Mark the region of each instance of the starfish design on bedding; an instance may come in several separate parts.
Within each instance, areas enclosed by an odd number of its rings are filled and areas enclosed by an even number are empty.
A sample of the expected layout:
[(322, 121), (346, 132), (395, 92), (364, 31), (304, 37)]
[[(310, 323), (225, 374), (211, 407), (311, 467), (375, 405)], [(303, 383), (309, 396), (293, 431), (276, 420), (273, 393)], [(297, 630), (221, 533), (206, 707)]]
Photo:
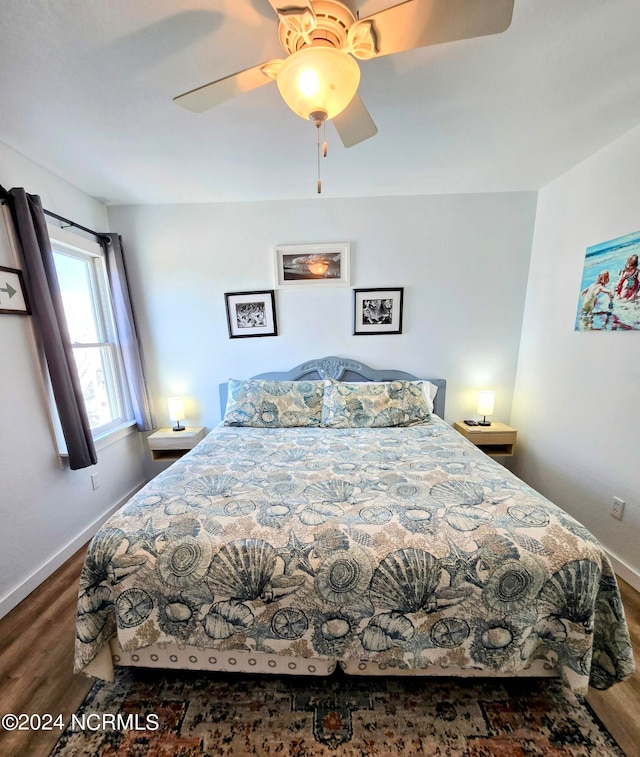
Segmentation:
[(158, 533), (153, 527), (151, 518), (149, 518), (140, 530), (131, 533), (128, 536), (129, 545), (127, 551), (129, 553), (134, 552), (133, 547), (137, 545), (155, 557), (158, 555), (155, 542)]
[(449, 555), (441, 560), (441, 566), (450, 574), (450, 583), (451, 587), (459, 587), (464, 580), (481, 588), (484, 584), (478, 577), (476, 568), (479, 557), (479, 549), (472, 552), (465, 552), (458, 547), (449, 537)]
[(277, 550), (278, 554), (284, 560), (284, 574), (292, 574), (298, 568), (311, 576), (315, 576), (315, 572), (309, 561), (309, 555), (314, 547), (314, 543), (308, 544), (301, 541), (296, 535), (293, 530), (290, 530), (287, 544)]

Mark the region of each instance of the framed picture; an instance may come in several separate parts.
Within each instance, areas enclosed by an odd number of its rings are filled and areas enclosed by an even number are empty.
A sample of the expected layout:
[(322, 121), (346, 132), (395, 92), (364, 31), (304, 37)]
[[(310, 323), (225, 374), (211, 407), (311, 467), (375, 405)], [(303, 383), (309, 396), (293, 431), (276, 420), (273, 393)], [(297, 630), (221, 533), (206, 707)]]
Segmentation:
[(0, 266), (0, 313), (5, 314), (15, 314), (30, 315), (31, 311), (24, 286), (23, 276), (21, 270)]
[(636, 232), (588, 247), (587, 246), (580, 287), (575, 325), (575, 331), (627, 331), (640, 330), (640, 232)]
[(229, 334), (229, 338), (277, 336), (277, 325), (275, 305), (275, 294), (273, 290), (266, 291), (225, 293), (225, 297)]
[(402, 334), (403, 287), (396, 288), (354, 289), (354, 335), (387, 334)]
[(285, 245), (275, 246), (276, 283), (278, 287), (308, 285), (349, 285), (349, 264), (350, 246), (347, 242), (334, 244)]

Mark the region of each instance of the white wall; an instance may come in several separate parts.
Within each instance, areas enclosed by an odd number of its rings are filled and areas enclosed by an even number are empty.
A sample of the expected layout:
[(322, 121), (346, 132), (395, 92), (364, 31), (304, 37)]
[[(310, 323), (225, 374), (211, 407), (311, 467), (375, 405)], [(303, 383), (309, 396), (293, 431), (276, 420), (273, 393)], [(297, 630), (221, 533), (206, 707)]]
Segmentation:
[[(39, 367), (32, 348), (31, 317), (0, 314), (0, 343), (2, 351), (0, 367), (0, 509), (2, 520), (0, 531), (0, 616), (4, 615), (89, 538), (108, 512), (145, 479), (141, 434), (132, 434), (100, 451), (98, 465), (81, 471), (60, 468), (50, 432), (46, 407), (42, 397)], [(108, 229), (104, 206), (87, 195), (0, 143), (0, 183), (7, 188), (20, 186), (42, 198), (44, 207), (90, 228)], [(0, 217), (0, 265), (16, 267), (10, 251), (4, 223)], [(92, 472), (99, 472), (100, 489), (92, 491), (90, 476)]]
[[(541, 190), (539, 197), (512, 418), (520, 433), (514, 472), (582, 522), (620, 562), (616, 563), (617, 572), (640, 590), (640, 377), (640, 335), (633, 332), (574, 332), (574, 325), (586, 247), (640, 230), (640, 126)], [(612, 518), (610, 514), (614, 494), (627, 502), (622, 523)]]
[[(536, 203), (535, 193), (382, 198), (165, 206), (109, 207), (110, 227), (123, 235), (128, 255), (128, 266), (145, 353), (152, 370), (150, 377), (157, 419), (166, 424), (166, 396), (178, 394), (187, 396), (187, 423), (213, 426), (219, 421), (218, 384), (232, 377), (245, 377), (270, 370), (287, 369), (309, 359), (332, 354), (360, 359), (376, 368), (394, 367), (422, 375), (448, 378), (447, 418), (458, 419), (475, 415), (475, 388), (496, 389), (496, 417), (509, 420)], [(273, 244), (350, 242), (352, 253), (351, 287), (319, 288), (311, 286), (276, 290), (279, 337), (229, 340), (223, 293), (274, 288)], [(378, 287), (405, 286), (404, 326), (402, 335), (352, 336), (352, 287)]]

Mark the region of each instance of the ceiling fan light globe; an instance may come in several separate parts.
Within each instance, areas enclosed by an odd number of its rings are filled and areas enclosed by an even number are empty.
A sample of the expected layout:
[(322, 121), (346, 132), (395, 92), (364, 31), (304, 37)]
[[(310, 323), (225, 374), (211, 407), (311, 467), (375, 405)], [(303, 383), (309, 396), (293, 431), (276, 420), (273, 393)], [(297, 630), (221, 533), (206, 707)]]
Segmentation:
[(357, 90), (360, 79), (360, 70), (358, 64), (348, 53), (328, 47), (306, 47), (290, 56), (286, 59), (277, 76), (277, 86), (285, 102), (296, 114), (305, 119), (313, 118), (313, 113), (326, 112), (326, 119), (331, 119), (342, 111), (351, 101)]
[(303, 69), (298, 76), (298, 88), (303, 97), (311, 99), (317, 95), (320, 88), (320, 82), (317, 72), (312, 68), (308, 67)]

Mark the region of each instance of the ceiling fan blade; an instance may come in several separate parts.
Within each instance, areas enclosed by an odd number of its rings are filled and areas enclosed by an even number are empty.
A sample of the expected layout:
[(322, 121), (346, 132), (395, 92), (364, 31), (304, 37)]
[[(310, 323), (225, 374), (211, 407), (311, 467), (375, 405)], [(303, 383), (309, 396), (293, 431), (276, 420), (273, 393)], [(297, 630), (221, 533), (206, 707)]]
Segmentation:
[(189, 91), (173, 98), (175, 103), (193, 112), (200, 113), (236, 96), (260, 87), (273, 81), (272, 77), (263, 72), (266, 64), (262, 64), (239, 72)]
[(514, 0), (409, 0), (367, 17), (366, 21), (373, 21), (377, 45), (377, 56), (381, 56), (421, 47), (504, 32), (509, 26), (512, 18)]
[(299, 10), (311, 9), (311, 4), (310, 0), (268, 0), (270, 4), (276, 13), (280, 14), (280, 12), (289, 12)]
[(345, 147), (351, 147), (374, 136), (378, 130), (357, 92), (346, 108), (336, 116), (332, 120), (339, 135)]

